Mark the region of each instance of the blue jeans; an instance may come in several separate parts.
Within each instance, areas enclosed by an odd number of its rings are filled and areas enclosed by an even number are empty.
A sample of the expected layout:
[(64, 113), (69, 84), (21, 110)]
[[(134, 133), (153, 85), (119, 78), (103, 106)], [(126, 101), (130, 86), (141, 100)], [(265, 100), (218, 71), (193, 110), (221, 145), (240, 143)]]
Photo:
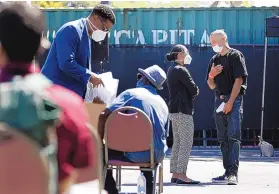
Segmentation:
[(228, 102), (230, 95), (225, 95), (222, 100), (219, 95), (215, 97), (215, 102), (214, 117), (217, 130), (217, 137), (219, 142), (221, 146), (221, 150), (223, 159), (223, 165), (226, 171), (226, 176), (233, 175), (237, 175), (238, 171), (239, 163), (239, 158), (241, 138), (241, 125), (243, 118), (243, 96), (239, 95), (236, 99), (233, 105), (232, 111), (226, 115), (222, 112), (216, 113), (216, 110), (222, 102)]

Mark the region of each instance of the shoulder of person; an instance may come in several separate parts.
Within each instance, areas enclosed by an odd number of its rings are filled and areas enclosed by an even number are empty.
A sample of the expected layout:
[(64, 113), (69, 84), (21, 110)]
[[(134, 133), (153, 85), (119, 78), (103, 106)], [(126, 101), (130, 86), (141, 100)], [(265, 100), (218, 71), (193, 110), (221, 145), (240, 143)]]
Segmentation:
[[(60, 34), (60, 33), (64, 34), (64, 33), (75, 32), (80, 36), (81, 36), (83, 31), (84, 25), (82, 23), (82, 19), (78, 19), (80, 20), (76, 20), (65, 23), (57, 32), (56, 36)], [(72, 33), (74, 34), (76, 33)]]
[(231, 56), (236, 57), (242, 57), (240, 58), (244, 57), (243, 53), (240, 51), (236, 49), (232, 49), (231, 53), (230, 54)]
[(180, 71), (178, 72), (183, 71), (187, 71), (187, 70), (184, 66), (178, 65), (174, 67), (175, 72), (176, 71)]
[(76, 24), (75, 21), (72, 21), (68, 22), (61, 26), (61, 27), (58, 31), (58, 32), (64, 30), (73, 29), (71, 28), (76, 28)]
[(177, 67), (178, 69), (177, 65), (171, 65), (168, 69), (167, 74), (169, 74), (167, 75), (172, 74), (177, 71)]
[(70, 27), (78, 28), (81, 26), (79, 25), (84, 25), (84, 21), (83, 23), (84, 18), (81, 18), (81, 19), (70, 21), (64, 24), (62, 27), (65, 26), (65, 27), (69, 26)]
[(182, 66), (177, 69), (179, 74), (182, 74), (190, 76), (190, 72), (189, 71), (186, 67)]
[(185, 67), (180, 65), (176, 65), (176, 67), (175, 65), (173, 69), (176, 71), (182, 71), (187, 68), (185, 68)]
[(213, 61), (221, 55), (218, 53), (217, 53), (213, 56), (212, 57), (210, 60), (211, 61)]

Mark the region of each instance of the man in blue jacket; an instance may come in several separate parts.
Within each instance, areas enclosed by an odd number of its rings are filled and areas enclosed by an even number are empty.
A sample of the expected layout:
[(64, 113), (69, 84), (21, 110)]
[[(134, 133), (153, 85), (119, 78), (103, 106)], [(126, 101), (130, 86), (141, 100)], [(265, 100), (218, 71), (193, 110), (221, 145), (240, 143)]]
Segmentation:
[(56, 84), (63, 86), (73, 91), (83, 98), (84, 98), (88, 82), (92, 84), (94, 88), (102, 83), (102, 80), (95, 74), (91, 72), (91, 38), (97, 42), (104, 40), (107, 34), (114, 24), (116, 19), (113, 11), (110, 7), (103, 5), (97, 5), (88, 17), (66, 23), (57, 31), (55, 39), (54, 39), (46, 61), (42, 69), (42, 73)]

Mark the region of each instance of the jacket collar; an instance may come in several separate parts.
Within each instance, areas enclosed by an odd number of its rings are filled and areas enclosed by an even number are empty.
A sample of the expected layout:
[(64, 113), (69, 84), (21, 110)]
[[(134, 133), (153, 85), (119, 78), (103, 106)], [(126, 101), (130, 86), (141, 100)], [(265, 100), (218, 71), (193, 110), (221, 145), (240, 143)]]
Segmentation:
[(89, 38), (88, 30), (87, 25), (87, 21), (86, 20), (88, 19), (84, 18), (81, 18), (81, 20), (83, 27), (85, 31), (84, 34), (85, 32), (88, 38)]

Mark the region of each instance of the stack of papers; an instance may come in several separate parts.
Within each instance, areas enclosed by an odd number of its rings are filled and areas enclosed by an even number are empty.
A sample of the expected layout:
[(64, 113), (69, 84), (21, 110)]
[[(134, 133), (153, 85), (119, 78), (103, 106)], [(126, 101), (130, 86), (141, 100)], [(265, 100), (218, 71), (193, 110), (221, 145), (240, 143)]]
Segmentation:
[(217, 109), (216, 112), (219, 113), (223, 111), (224, 109), (225, 103), (223, 101)]
[(87, 89), (85, 99), (86, 102), (92, 102), (95, 97), (99, 97), (105, 104), (107, 104), (114, 100), (116, 97), (117, 92), (119, 83), (119, 81), (118, 79), (114, 79), (111, 72), (105, 72), (107, 73), (99, 74), (98, 77), (100, 77), (103, 82), (104, 86), (100, 86), (95, 88), (92, 87), (94, 86), (90, 83), (87, 84)]

